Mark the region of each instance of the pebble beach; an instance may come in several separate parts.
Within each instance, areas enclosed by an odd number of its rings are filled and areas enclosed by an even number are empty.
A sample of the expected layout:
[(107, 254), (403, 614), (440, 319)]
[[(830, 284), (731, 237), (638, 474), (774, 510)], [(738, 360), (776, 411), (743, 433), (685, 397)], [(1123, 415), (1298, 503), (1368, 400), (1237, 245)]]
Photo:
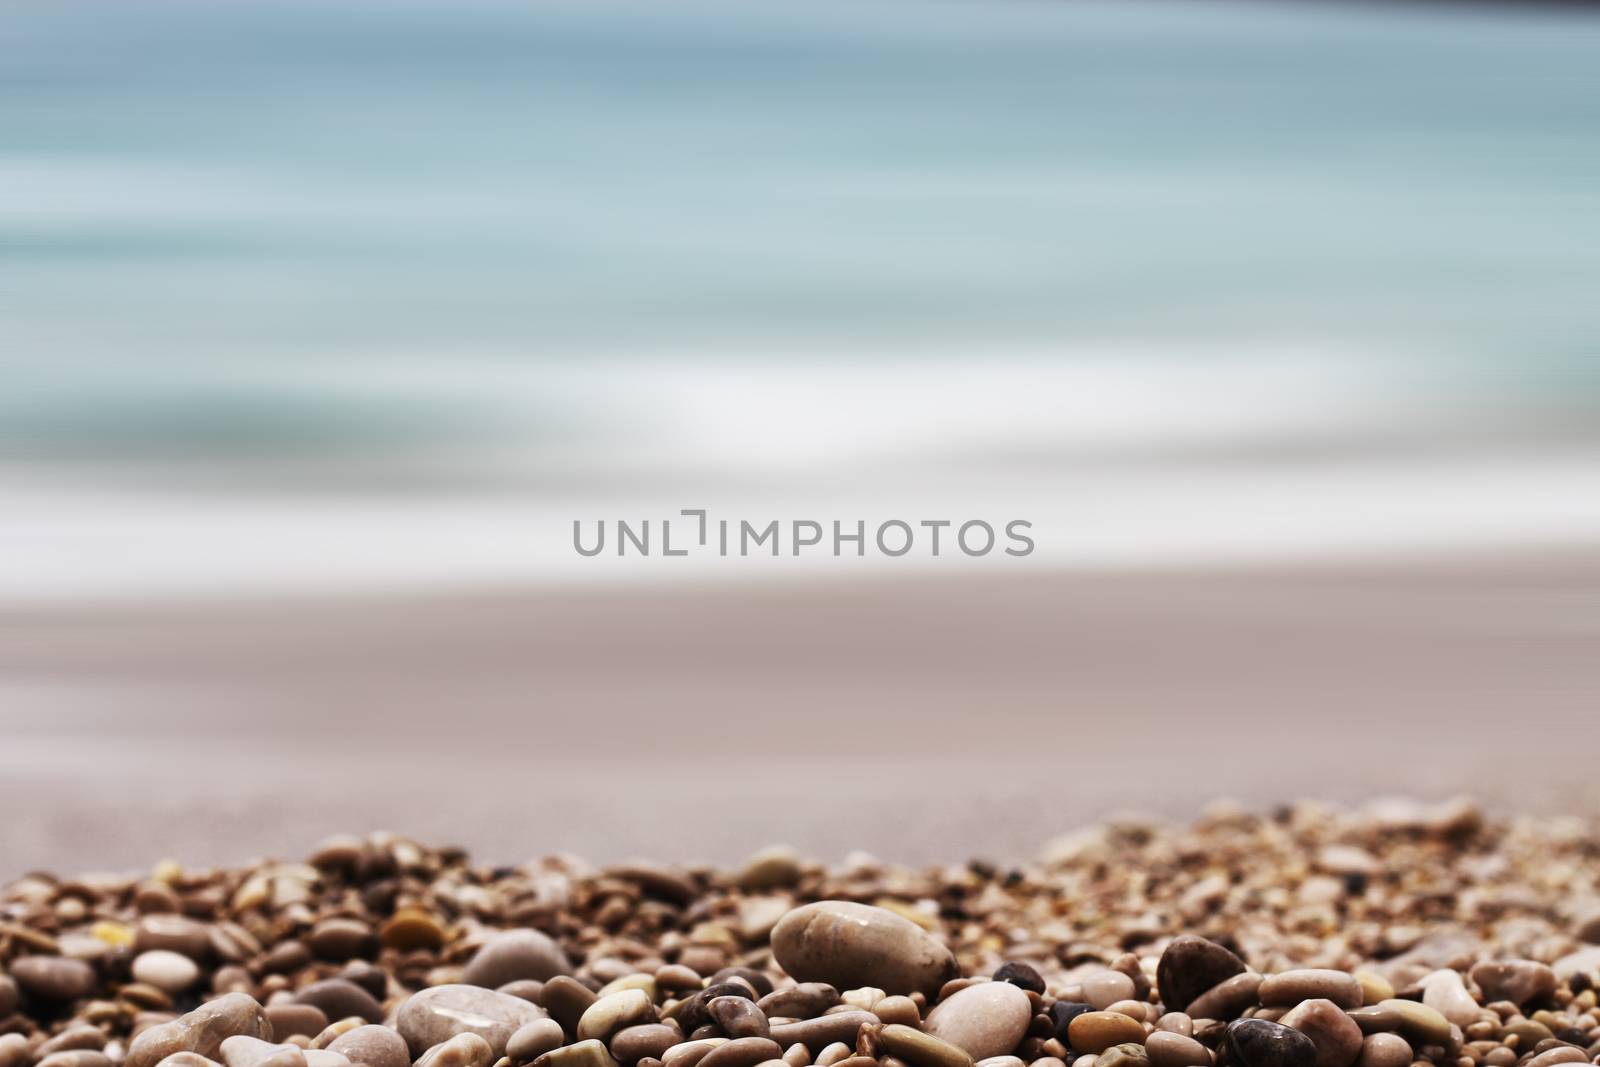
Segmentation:
[(133, 875), (29, 873), (0, 890), (0, 1067), (1020, 1067), (1545, 1067), (1600, 1060), (1600, 825), (1573, 818), (1493, 818), (1469, 802), (1387, 802), (1345, 811), (1305, 803), (1260, 813), (1218, 804), (1180, 828), (1127, 816), (1051, 841), (1030, 862), (1004, 867), (977, 861), (910, 869), (859, 852), (830, 867), (775, 845), (731, 869), (639, 862), (598, 867), (566, 854), (500, 867), (476, 866), (465, 852), (388, 833), (334, 836), (295, 860), (262, 860), (231, 869), (190, 869), (167, 859)]

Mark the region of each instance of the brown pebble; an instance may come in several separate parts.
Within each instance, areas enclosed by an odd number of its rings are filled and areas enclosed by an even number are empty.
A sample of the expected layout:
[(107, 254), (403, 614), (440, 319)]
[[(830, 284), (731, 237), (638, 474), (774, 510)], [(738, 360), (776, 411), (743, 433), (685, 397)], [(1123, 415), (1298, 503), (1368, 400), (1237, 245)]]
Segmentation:
[(1199, 996), (1184, 1010), (1193, 1020), (1202, 1018), (1223, 1021), (1235, 1018), (1257, 1002), (1259, 988), (1264, 979), (1260, 974), (1248, 971), (1230, 977)]
[(782, 1058), (782, 1047), (770, 1038), (758, 1037), (747, 1037), (731, 1040), (714, 1048), (699, 1060), (700, 1067), (753, 1067), (765, 1060)]
[(1319, 998), (1303, 1001), (1282, 1017), (1281, 1022), (1305, 1034), (1317, 1047), (1316, 1067), (1350, 1067), (1360, 1052), (1363, 1044), (1363, 1034), (1360, 1028), (1347, 1014), (1331, 1001)]
[(95, 989), (96, 977), (93, 967), (82, 960), (57, 956), (26, 956), (12, 961), (9, 972), (19, 988), (33, 996), (55, 1002), (70, 1002), (87, 996)]
[(771, 935), (771, 950), (779, 965), (798, 981), (826, 982), (838, 988), (878, 987), (890, 994), (936, 993), (945, 982), (959, 975), (959, 967), (949, 949), (912, 921), (885, 909), (848, 901), (826, 899), (791, 910), (776, 924)]
[(1152, 1067), (1210, 1067), (1212, 1060), (1210, 1051), (1193, 1038), (1173, 1031), (1157, 1030), (1146, 1038), (1144, 1047)]
[(1072, 1019), (1068, 1027), (1068, 1042), (1076, 1052), (1096, 1054), (1114, 1045), (1127, 1042), (1142, 1041), (1144, 1037), (1143, 1027), (1129, 1016), (1114, 1012), (1093, 1011), (1080, 1014)]
[(296, 1035), (314, 1037), (328, 1027), (329, 1020), (322, 1010), (312, 1005), (291, 1002), (270, 1004), (263, 1010), (271, 1025), (274, 1038), (280, 1040)]
[(410, 1052), (404, 1039), (394, 1030), (382, 1025), (367, 1024), (356, 1026), (340, 1033), (324, 1046), (329, 1051), (343, 1055), (353, 1062), (363, 1062), (372, 1067), (407, 1067), (411, 1062)]
[(1364, 1000), (1364, 992), (1359, 981), (1349, 973), (1328, 969), (1307, 968), (1287, 971), (1265, 977), (1258, 986), (1257, 995), (1261, 1004), (1267, 1006), (1292, 1006), (1306, 1000), (1327, 999), (1341, 1009), (1360, 1008)]
[(1373, 1033), (1364, 1038), (1358, 1060), (1359, 1067), (1406, 1067), (1413, 1060), (1413, 1051), (1404, 1038), (1392, 1033)]
[(659, 1023), (647, 1023), (624, 1028), (616, 1033), (609, 1043), (611, 1053), (621, 1064), (630, 1065), (646, 1058), (661, 1058), (667, 1050), (682, 1041), (683, 1035), (675, 1026)]
[(907, 1026), (892, 1024), (883, 1027), (878, 1037), (882, 1047), (916, 1067), (974, 1067), (974, 1061), (971, 1055), (958, 1046), (932, 1035)]

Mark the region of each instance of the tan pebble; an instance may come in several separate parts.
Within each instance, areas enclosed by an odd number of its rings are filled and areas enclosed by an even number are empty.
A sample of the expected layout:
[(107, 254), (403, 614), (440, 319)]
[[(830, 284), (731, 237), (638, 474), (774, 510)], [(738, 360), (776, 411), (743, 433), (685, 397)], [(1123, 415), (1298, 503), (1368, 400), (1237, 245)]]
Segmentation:
[(1406, 1037), (1424, 1045), (1444, 1045), (1450, 1038), (1450, 1022), (1438, 1012), (1422, 1003), (1400, 999), (1390, 999), (1377, 1004), (1377, 1009), (1390, 1008), (1399, 1014), (1398, 1028)]
[(1457, 1026), (1467, 1026), (1477, 1019), (1480, 1011), (1479, 1006), (1468, 991), (1460, 974), (1452, 969), (1439, 969), (1422, 979), (1423, 993), (1422, 1003), (1436, 1011)]
[(949, 949), (914, 922), (894, 912), (849, 901), (829, 900), (808, 904), (790, 911), (776, 924), (771, 935), (771, 949), (778, 964), (796, 980), (826, 982), (838, 988), (879, 987), (892, 994), (935, 993), (947, 981), (959, 975), (959, 967)]
[(726, 1038), (710, 1038), (682, 1042), (672, 1047), (661, 1057), (665, 1067), (691, 1067), (717, 1046), (726, 1042)]
[(915, 1026), (923, 1020), (915, 1002), (908, 996), (887, 996), (878, 1002), (871, 1010), (883, 1023), (896, 1023)]
[(1558, 1064), (1587, 1062), (1588, 1057), (1585, 1051), (1569, 1045), (1550, 1049), (1536, 1055), (1527, 1061), (1524, 1067), (1553, 1067)]
[(222, 1041), (220, 1047), (221, 1060), (228, 1067), (306, 1067), (304, 1052), (293, 1045), (279, 1044), (244, 1035), (236, 1035)]
[(1257, 1002), (1258, 990), (1264, 979), (1257, 973), (1248, 971), (1233, 976), (1219, 983), (1198, 997), (1187, 1007), (1186, 1012), (1192, 1019), (1208, 1019), (1222, 1021), (1235, 1018), (1247, 1008)]
[(1107, 1006), (1104, 1010), (1122, 1014), (1141, 1022), (1149, 1022), (1152, 1006), (1132, 999), (1115, 1002)]
[(795, 1043), (785, 1050), (782, 1061), (789, 1067), (806, 1067), (812, 1062), (809, 1050), (802, 1043)]
[(416, 1062), (416, 1067), (490, 1067), (496, 1057), (488, 1041), (476, 1033), (466, 1030), (430, 1048)]
[(1365, 993), (1360, 983), (1352, 974), (1329, 969), (1306, 968), (1287, 971), (1264, 977), (1256, 993), (1263, 1006), (1292, 1006), (1304, 1000), (1325, 999), (1344, 1009), (1362, 1007)]
[(1089, 1004), (1097, 1010), (1105, 1010), (1117, 1002), (1133, 999), (1136, 989), (1135, 984), (1130, 977), (1117, 971), (1107, 969), (1095, 972), (1083, 978), (1080, 982), (1082, 1001)]
[[(853, 1045), (840, 1042), (836, 1042), (827, 1046), (816, 1056), (815, 1063), (820, 1067), (830, 1067), (843, 1060), (850, 1058), (853, 1054)], [(803, 1044), (797, 1043), (800, 1047), (805, 1048)]]
[(1193, 1022), (1189, 1015), (1179, 1012), (1169, 1012), (1159, 1017), (1154, 1025), (1157, 1030), (1174, 1033), (1190, 1038), (1193, 1034)]
[(967, 987), (937, 1005), (928, 1015), (924, 1028), (926, 1032), (961, 1048), (975, 1060), (1010, 1054), (1022, 1039), (1033, 1016), (1032, 1003), (1024, 990), (1007, 982), (987, 982)]
[(1060, 1057), (1046, 1056), (1032, 1061), (1028, 1067), (1067, 1067), (1066, 1061)]
[(1152, 1067), (1210, 1067), (1212, 1060), (1211, 1052), (1193, 1038), (1177, 1032), (1159, 1029), (1149, 1035), (1144, 1046)]
[(960, 1047), (933, 1035), (902, 1025), (892, 1024), (883, 1027), (878, 1036), (883, 1047), (916, 1067), (974, 1067), (974, 1061), (971, 1055)]
[(1369, 1035), (1364, 1038), (1358, 1059), (1359, 1067), (1404, 1067), (1412, 1061), (1413, 1052), (1409, 1044), (1397, 1034), (1380, 1033)]
[(610, 1055), (603, 1044), (597, 1040), (585, 1040), (552, 1050), (533, 1061), (534, 1067), (616, 1067), (616, 1062)]
[(1131, 1042), (1116, 1045), (1096, 1055), (1096, 1067), (1148, 1067), (1149, 1062), (1147, 1053), (1140, 1043)]
[(745, 1037), (730, 1040), (714, 1048), (698, 1061), (703, 1067), (753, 1067), (769, 1059), (781, 1059), (782, 1047), (770, 1038), (758, 1037)]
[(1385, 976), (1370, 969), (1359, 969), (1354, 972), (1354, 976), (1363, 990), (1363, 1005), (1374, 1005), (1386, 999), (1392, 999), (1395, 995), (1394, 987)]
[(1331, 1001), (1321, 998), (1303, 1001), (1278, 1021), (1297, 1030), (1311, 1039), (1317, 1050), (1315, 1067), (1349, 1067), (1361, 1052), (1364, 1036), (1359, 1026), (1341, 1009)]
[(1019, 1057), (1012, 1055), (1002, 1055), (987, 1058), (978, 1061), (976, 1067), (1025, 1067), (1024, 1061)]
[(87, 1049), (72, 1049), (52, 1053), (37, 1060), (35, 1067), (113, 1067), (113, 1062), (103, 1051)]
[[(546, 1018), (531, 1021), (518, 1028), (507, 1041), (505, 1052), (514, 1062), (528, 1062), (562, 1045), (565, 1039), (561, 1026), (552, 1019)], [(673, 1043), (668, 1042), (661, 1050)]]
[(353, 1062), (366, 1064), (370, 1067), (408, 1067), (411, 1059), (405, 1040), (395, 1031), (385, 1026), (365, 1023), (358, 1019), (342, 1021), (330, 1029), (352, 1022), (358, 1024), (339, 1030), (323, 1045), (326, 1049), (344, 1056)]
[(1074, 1051), (1083, 1053), (1096, 1054), (1116, 1044), (1143, 1040), (1144, 1034), (1142, 1024), (1121, 1013), (1094, 1011), (1081, 1014), (1072, 1019), (1068, 1028), (1068, 1041)]

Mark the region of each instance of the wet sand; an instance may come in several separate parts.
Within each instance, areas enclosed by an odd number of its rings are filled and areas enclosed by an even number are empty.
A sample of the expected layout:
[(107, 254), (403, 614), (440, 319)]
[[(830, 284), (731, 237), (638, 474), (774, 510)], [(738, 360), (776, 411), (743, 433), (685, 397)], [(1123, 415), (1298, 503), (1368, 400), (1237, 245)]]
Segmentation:
[(1600, 812), (1593, 729), (1600, 700), (1600, 554), (1449, 562), (977, 580), (703, 586), (119, 609), (0, 612), (0, 878), (36, 867), (117, 869), (168, 855), (196, 865), (302, 853), (328, 832), (386, 827), (468, 847), (491, 862), (568, 849), (601, 861), (638, 855), (732, 861), (773, 840), (833, 859), (855, 846), (911, 862), (1027, 855), (1049, 837), (1122, 809), (1184, 818), (1214, 796), (1265, 806), (1302, 795), (1348, 802), (1379, 794), (1475, 795), (1494, 808)]

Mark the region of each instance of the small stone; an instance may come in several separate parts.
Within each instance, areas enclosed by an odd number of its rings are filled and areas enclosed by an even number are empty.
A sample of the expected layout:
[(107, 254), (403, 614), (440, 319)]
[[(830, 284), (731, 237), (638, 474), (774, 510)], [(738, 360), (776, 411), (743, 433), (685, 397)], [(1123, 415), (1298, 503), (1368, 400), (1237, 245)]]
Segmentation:
[(339, 917), (322, 920), (305, 937), (305, 944), (317, 958), (339, 962), (354, 958), (375, 955), (378, 943), (369, 924), (355, 919)]
[[(289, 1002), (270, 1004), (263, 1010), (271, 1025), (274, 1039), (281, 1039), (297, 1035), (314, 1037), (328, 1027), (329, 1020), (321, 1010), (310, 1005)], [(368, 1067), (380, 1067), (369, 1062)]]
[(1108, 969), (1094, 972), (1081, 979), (1082, 999), (1098, 1010), (1105, 1010), (1117, 1002), (1134, 998), (1136, 987), (1131, 977), (1118, 971)]
[(946, 981), (959, 976), (959, 967), (949, 949), (915, 923), (885, 909), (848, 901), (826, 900), (798, 907), (783, 917), (771, 933), (771, 949), (778, 964), (795, 980), (826, 982), (840, 988), (878, 987), (891, 994), (923, 993), (932, 997)]
[(1130, 1042), (1113, 1046), (1097, 1055), (1095, 1067), (1146, 1067), (1149, 1063), (1148, 1055), (1144, 1047), (1138, 1043)]
[(355, 1027), (338, 1035), (325, 1045), (327, 1050), (341, 1054), (354, 1063), (362, 1063), (372, 1067), (409, 1067), (412, 1058), (406, 1040), (387, 1026), (367, 1024)]
[(1254, 1018), (1237, 1020), (1229, 1024), (1225, 1033), (1225, 1041), (1230, 1054), (1242, 1067), (1313, 1067), (1317, 1058), (1317, 1047), (1311, 1039), (1299, 1031), (1275, 1022)]
[(1401, 999), (1382, 1001), (1376, 1008), (1393, 1010), (1398, 1016), (1398, 1027), (1402, 1033), (1419, 1045), (1444, 1045), (1450, 1038), (1450, 1021), (1436, 1010), (1419, 1002)]
[(298, 991), (295, 998), (298, 1003), (314, 1005), (329, 1018), (334, 1020), (358, 1016), (370, 1023), (383, 1022), (385, 1014), (382, 1006), (371, 993), (356, 983), (344, 978), (333, 978), (311, 984)]
[(461, 1033), (474, 1033), (486, 1040), (496, 1060), (503, 1055), (507, 1041), (524, 1024), (547, 1016), (542, 1009), (523, 1000), (473, 985), (447, 984), (418, 991), (402, 1003), (395, 1014), (395, 1028), (406, 1041), (413, 1056), (419, 1056), (427, 1050)]
[(1460, 974), (1452, 969), (1442, 969), (1433, 972), (1422, 979), (1423, 995), (1422, 1002), (1458, 1026), (1466, 1027), (1478, 1018), (1480, 1011), (1479, 1006), (1467, 990)]
[(787, 989), (778, 990), (763, 997), (758, 1001), (758, 1005), (769, 1018), (776, 1017), (799, 1019), (814, 1018), (842, 1001), (838, 992), (831, 984), (814, 983), (800, 983)]
[(737, 879), (740, 888), (750, 892), (757, 892), (793, 886), (800, 880), (803, 872), (801, 858), (795, 850), (786, 846), (771, 846), (758, 851), (749, 858)]
[(469, 1031), (464, 1031), (432, 1047), (416, 1061), (416, 1067), (488, 1067), (497, 1057), (487, 1041), (476, 1033)]
[(1520, 1007), (1532, 1001), (1546, 999), (1554, 993), (1557, 986), (1556, 974), (1548, 965), (1530, 960), (1480, 961), (1470, 972), (1471, 979), (1482, 991), (1485, 1002), (1508, 1001)]
[(755, 1067), (768, 1059), (781, 1059), (782, 1048), (769, 1038), (747, 1037), (728, 1041), (714, 1048), (699, 1060), (700, 1067)]
[(1146, 1038), (1145, 1049), (1152, 1067), (1211, 1067), (1212, 1059), (1210, 1051), (1191, 1037), (1165, 1030), (1157, 1030)]
[(707, 1005), (707, 1011), (713, 1021), (729, 1038), (768, 1037), (770, 1032), (768, 1019), (755, 1002), (743, 997), (733, 996), (722, 996), (711, 999)]
[(191, 1052), (211, 1060), (220, 1060), (222, 1041), (238, 1035), (264, 1040), (272, 1038), (271, 1025), (259, 1003), (245, 993), (231, 993), (210, 1001), (172, 1021), (147, 1028), (139, 1033), (128, 1046), (123, 1067), (152, 1067), (174, 1053)]
[(1355, 977), (1343, 971), (1310, 968), (1286, 971), (1263, 978), (1256, 993), (1260, 1001), (1264, 1006), (1291, 1006), (1305, 1000), (1325, 999), (1344, 1009), (1362, 1007), (1364, 995), (1361, 985)]
[(1361, 1050), (1364, 1036), (1359, 1026), (1341, 1009), (1331, 1001), (1324, 999), (1304, 1000), (1278, 1021), (1297, 1030), (1311, 1039), (1317, 1048), (1316, 1067), (1349, 1067)]
[(926, 1032), (962, 1048), (976, 1060), (1012, 1053), (1025, 1034), (1033, 1014), (1032, 1003), (1024, 989), (1005, 981), (991, 981), (969, 986), (944, 999), (928, 1014), (924, 1026)]
[(1192, 1018), (1205, 1018), (1219, 1020), (1233, 1019), (1257, 1002), (1259, 988), (1263, 980), (1262, 975), (1247, 971), (1226, 979), (1194, 1000), (1185, 1010)]
[(197, 961), (204, 959), (212, 948), (212, 938), (208, 925), (186, 917), (172, 914), (146, 914), (137, 919), (134, 931), (134, 946), (137, 951), (166, 950), (173, 951)]
[(181, 1051), (172, 1054), (158, 1062), (157, 1067), (224, 1067), (221, 1063), (193, 1052)]
[(974, 1067), (974, 1060), (965, 1050), (936, 1036), (903, 1025), (888, 1025), (883, 1028), (878, 1037), (883, 1049), (917, 1067)]
[(529, 927), (498, 933), (479, 948), (462, 973), (462, 981), (466, 984), (493, 989), (515, 980), (532, 979), (546, 982), (559, 975), (571, 973), (571, 963), (558, 944), (546, 934)]
[(244, 1035), (235, 1035), (224, 1040), (220, 1047), (221, 1060), (228, 1067), (307, 1067), (304, 1051), (294, 1045), (274, 1043), (260, 1038)]
[(1399, 1035), (1391, 1033), (1378, 1033), (1369, 1035), (1364, 1038), (1358, 1060), (1359, 1067), (1407, 1067), (1413, 1060), (1414, 1053), (1409, 1044)]
[(603, 1041), (616, 1031), (626, 1027), (654, 1021), (656, 1014), (651, 998), (641, 989), (624, 989), (597, 998), (583, 1014), (577, 1024), (575, 1035), (578, 1040), (598, 1039)]
[(1354, 972), (1354, 976), (1362, 987), (1364, 1005), (1374, 1005), (1384, 1000), (1393, 998), (1395, 994), (1394, 987), (1386, 977), (1370, 969), (1359, 969)]
[(144, 952), (137, 956), (131, 964), (131, 972), (135, 980), (149, 984), (170, 994), (179, 994), (193, 986), (200, 978), (200, 968), (190, 957), (172, 951), (158, 949)]
[(20, 1067), (31, 1062), (32, 1052), (28, 1038), (19, 1033), (0, 1034), (0, 1067)]
[(83, 960), (57, 956), (25, 956), (13, 961), (10, 966), (10, 973), (17, 986), (30, 995), (45, 1000), (57, 1002), (70, 1002), (87, 996), (95, 989), (96, 977), (93, 967)]
[[(658, 1023), (631, 1026), (617, 1032), (609, 1043), (611, 1055), (624, 1065), (631, 1065), (647, 1057), (661, 1058), (669, 1048), (682, 1041), (683, 1035), (674, 1026)], [(514, 1060), (521, 1059), (512, 1050), (512, 1045), (508, 1045), (508, 1053)], [(558, 1026), (555, 1035), (557, 1046), (562, 1038)]]
[(1195, 999), (1227, 980), (1246, 971), (1246, 965), (1238, 956), (1223, 946), (1201, 937), (1185, 935), (1172, 939), (1158, 962), (1156, 985), (1162, 1001), (1168, 1011), (1186, 1011)]
[(406, 952), (418, 950), (436, 951), (446, 944), (447, 932), (443, 924), (431, 912), (418, 908), (401, 908), (382, 924), (378, 933), (379, 940), (384, 947)]
[(1124, 1014), (1106, 1011), (1089, 1011), (1074, 1016), (1068, 1027), (1068, 1042), (1073, 1050), (1082, 1053), (1097, 1054), (1114, 1045), (1128, 1042), (1141, 1041), (1144, 1036), (1143, 1028), (1139, 1022)]
[(75, 1049), (55, 1052), (44, 1056), (35, 1062), (35, 1067), (113, 1067), (113, 1061), (103, 1051), (86, 1049)]
[(877, 1017), (866, 1010), (849, 1010), (835, 1012), (787, 1024), (775, 1024), (771, 1026), (770, 1037), (784, 1047), (800, 1042), (815, 1054), (830, 1045), (841, 1042), (854, 1047), (863, 1026), (878, 1023)]
[(609, 1053), (603, 1043), (597, 1040), (579, 1042), (552, 1050), (542, 1055), (533, 1061), (534, 1067), (616, 1067), (616, 1062)]
[(1094, 1010), (1091, 1005), (1081, 1002), (1062, 1000), (1057, 1000), (1049, 1007), (1049, 1017), (1053, 1025), (1055, 1038), (1064, 1044), (1068, 1043), (1068, 1033), (1071, 1022), (1080, 1015)]
[(999, 982), (1007, 982), (1025, 990), (1043, 995), (1046, 990), (1045, 982), (1037, 970), (1029, 964), (1019, 961), (1008, 961), (994, 972), (993, 980)]

